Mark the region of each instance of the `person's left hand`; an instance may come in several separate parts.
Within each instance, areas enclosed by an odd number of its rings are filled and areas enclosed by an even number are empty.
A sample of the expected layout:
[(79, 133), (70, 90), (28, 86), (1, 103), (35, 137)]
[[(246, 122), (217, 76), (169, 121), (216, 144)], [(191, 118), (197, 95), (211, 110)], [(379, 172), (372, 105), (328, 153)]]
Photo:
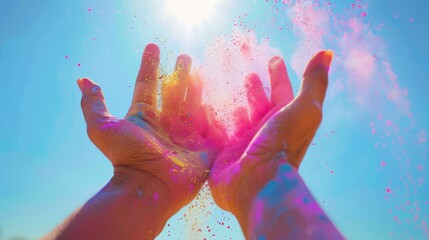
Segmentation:
[(304, 73), (299, 94), (294, 98), (284, 59), (275, 56), (269, 63), (269, 68), (271, 84), (271, 101), (266, 95), (261, 80), (257, 74), (251, 74), (246, 78), (245, 85), (250, 111), (250, 119), (246, 109), (238, 108), (235, 114), (236, 131), (232, 139), (216, 159), (211, 170), (209, 180), (211, 192), (218, 206), (233, 213), (239, 218), (243, 211), (237, 210), (251, 204), (253, 200), (268, 182), (275, 177), (281, 167), (286, 165), (297, 170), (322, 120), (322, 107), (328, 83), (328, 74), (333, 55), (332, 51), (321, 51), (310, 60)]
[[(140, 181), (133, 178), (137, 172), (144, 176), (145, 182), (153, 192), (148, 194), (153, 194), (154, 198), (159, 199), (167, 203), (166, 210), (170, 215), (174, 213), (193, 199), (207, 178), (214, 156), (223, 146), (226, 139), (226, 133), (222, 125), (217, 122), (210, 107), (201, 104), (202, 87), (201, 78), (190, 75), (191, 58), (185, 54), (178, 57), (174, 73), (166, 78), (158, 76), (160, 53), (159, 46), (150, 43), (145, 49), (137, 79), (134, 94), (130, 108), (124, 119), (116, 118), (109, 113), (100, 87), (87, 78), (79, 79), (78, 84), (83, 94), (81, 103), (87, 126), (87, 132), (91, 140), (105, 155), (111, 162), (115, 170), (115, 175), (120, 175), (135, 181)], [(161, 96), (162, 103), (161, 110), (157, 109), (158, 79), (162, 79)]]

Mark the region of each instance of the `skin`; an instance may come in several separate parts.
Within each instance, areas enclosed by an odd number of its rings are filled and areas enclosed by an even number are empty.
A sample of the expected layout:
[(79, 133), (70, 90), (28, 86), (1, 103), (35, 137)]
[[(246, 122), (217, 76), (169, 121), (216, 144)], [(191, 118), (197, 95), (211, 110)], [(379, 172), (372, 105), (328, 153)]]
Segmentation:
[(237, 218), (247, 239), (344, 239), (319, 206), (297, 172), (307, 149), (313, 138), (322, 119), (322, 107), (328, 83), (328, 74), (333, 55), (331, 51), (322, 51), (315, 55), (308, 64), (304, 74), (299, 94), (294, 98), (290, 82), (284, 61), (279, 57), (275, 57), (269, 61), (269, 69), (271, 85), (271, 99), (267, 97), (257, 74), (251, 74), (245, 79), (250, 115), (245, 108), (238, 108), (235, 113), (236, 130), (233, 139), (216, 159), (211, 171), (209, 179), (210, 188), (214, 199), (218, 206), (234, 214)]
[(89, 138), (105, 155), (113, 165), (114, 175), (104, 188), (43, 239), (153, 239), (159, 234), (169, 218), (194, 198), (209, 175), (209, 182), (214, 199), (220, 207), (233, 213), (239, 221), (247, 239), (342, 239), (341, 235), (323, 212), (296, 171), (322, 119), (322, 106), (327, 84), (328, 69), (332, 59), (332, 52), (320, 52), (310, 61), (304, 74), (300, 93), (294, 99), (284, 60), (276, 56), (269, 63), (272, 91), (270, 100), (265, 94), (259, 77), (255, 74), (248, 75), (245, 82), (249, 102), (250, 114), (242, 107), (235, 111), (236, 131), (232, 139), (226, 144), (227, 137), (223, 126), (215, 118), (212, 108), (201, 103), (201, 78), (189, 74), (191, 59), (186, 55), (179, 56), (174, 72), (167, 78), (163, 78), (161, 91), (162, 105), (158, 111), (156, 100), (158, 82), (159, 48), (154, 44), (149, 44), (144, 51), (131, 105), (124, 119), (116, 118), (109, 113), (100, 87), (88, 78), (79, 79), (78, 84), (82, 92), (82, 108)]
[(169, 218), (194, 198), (207, 178), (209, 170), (216, 155), (223, 147), (226, 137), (224, 129), (216, 120), (210, 107), (201, 104), (201, 78), (190, 76), (191, 58), (186, 55), (179, 56), (173, 74), (166, 79), (162, 78), (162, 102), (161, 111), (157, 111), (156, 98), (159, 77), (158, 72), (160, 51), (158, 45), (150, 44), (145, 49), (136, 82), (134, 94), (130, 108), (124, 119), (120, 119), (111, 115), (107, 109), (101, 88), (92, 81), (86, 78), (77, 80), (82, 93), (82, 109), (87, 125), (87, 132), (90, 139), (111, 162), (114, 169), (114, 175), (106, 186), (44, 239), (152, 239), (159, 234)]

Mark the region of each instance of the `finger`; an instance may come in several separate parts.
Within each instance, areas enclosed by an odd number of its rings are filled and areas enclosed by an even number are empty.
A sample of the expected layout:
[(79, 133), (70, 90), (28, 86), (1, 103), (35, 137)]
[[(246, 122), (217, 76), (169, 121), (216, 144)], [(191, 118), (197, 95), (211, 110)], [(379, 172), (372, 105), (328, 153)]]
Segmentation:
[(189, 77), (187, 90), (185, 100), (185, 108), (189, 109), (193, 109), (197, 108), (201, 106), (202, 96), (202, 85), (203, 85), (201, 76), (199, 75), (194, 75)]
[(81, 104), (82, 109), (88, 128), (101, 122), (105, 120), (111, 116), (106, 106), (103, 94), (101, 88), (94, 82), (87, 78), (82, 78), (77, 81), (79, 87), (82, 93), (82, 97)]
[(209, 105), (206, 105), (202, 107), (204, 108), (206, 112), (207, 120), (207, 130), (205, 138), (209, 139), (209, 144), (211, 144), (213, 148), (214, 149), (218, 150), (223, 149), (225, 143), (227, 139), (227, 134), (225, 126), (217, 119), (217, 115), (215, 110), (213, 106)]
[(309, 62), (303, 75), (303, 79), (299, 95), (300, 94), (303, 98), (312, 100), (319, 105), (322, 106), (325, 96), (328, 83), (328, 74), (331, 63), (333, 59), (333, 51), (321, 51), (314, 56)]
[(294, 97), (292, 87), (290, 81), (284, 61), (281, 57), (273, 57), (269, 62), (269, 70), (271, 86), (271, 102), (273, 106), (277, 105), (277, 104), (281, 103), (285, 105), (292, 101)]
[(151, 106), (152, 108), (156, 108), (156, 96), (158, 80), (158, 71), (160, 59), (160, 50), (157, 45), (152, 43), (147, 45), (145, 49), (143, 54), (140, 69), (137, 78), (135, 86), (134, 93), (132, 101), (132, 105), (142, 103)]
[(174, 73), (177, 74), (177, 77), (179, 81), (182, 80), (180, 84), (182, 88), (180, 89), (182, 93), (183, 97), (186, 90), (186, 83), (187, 79), (189, 76), (190, 69), (192, 64), (192, 60), (190, 56), (186, 54), (181, 54), (183, 55), (179, 55), (176, 61), (175, 70), (174, 68)]
[(238, 137), (242, 136), (245, 133), (251, 128), (251, 124), (248, 113), (247, 109), (244, 107), (239, 107), (234, 111), (233, 115), (233, 119), (235, 130), (234, 136)]
[(251, 74), (246, 77), (245, 82), (245, 86), (249, 105), (250, 115), (250, 120), (253, 126), (262, 119), (265, 114), (269, 111), (271, 107), (271, 103), (269, 101), (267, 96), (264, 91), (262, 82), (257, 74)]
[(180, 55), (177, 59), (175, 69), (172, 75), (163, 83), (162, 104), (162, 111), (181, 111), (180, 107), (184, 102), (188, 79), (189, 79), (189, 75), (192, 59), (187, 55)]

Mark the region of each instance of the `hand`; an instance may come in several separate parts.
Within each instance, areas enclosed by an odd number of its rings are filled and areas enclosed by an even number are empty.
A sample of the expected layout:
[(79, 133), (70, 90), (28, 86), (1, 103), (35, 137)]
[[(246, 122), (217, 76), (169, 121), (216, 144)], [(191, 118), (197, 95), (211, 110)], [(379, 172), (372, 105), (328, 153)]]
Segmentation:
[[(90, 139), (105, 155), (113, 165), (115, 174), (134, 181), (140, 181), (144, 179), (145, 183), (150, 185), (149, 189), (154, 189), (153, 197), (168, 203), (165, 207), (170, 216), (192, 200), (206, 180), (215, 155), (223, 146), (226, 138), (225, 130), (216, 120), (210, 107), (201, 104), (202, 83), (200, 77), (190, 76), (191, 58), (185, 54), (178, 57), (174, 73), (167, 78), (163, 78), (161, 94), (162, 102), (161, 110), (157, 111), (157, 90), (159, 77), (158, 72), (160, 57), (160, 51), (157, 45), (149, 44), (145, 49), (136, 82), (134, 94), (130, 108), (124, 119), (120, 119), (111, 115), (106, 106), (101, 88), (89, 79), (84, 78), (78, 80), (78, 84), (83, 94), (81, 103), (87, 126), (87, 131)], [(135, 177), (136, 173), (145, 177)]]
[(267, 98), (258, 75), (252, 74), (246, 78), (245, 84), (250, 111), (250, 118), (245, 108), (238, 108), (235, 113), (236, 130), (234, 138), (217, 158), (212, 168), (209, 179), (210, 188), (214, 199), (220, 207), (235, 214), (239, 220), (247, 217), (249, 206), (264, 186), (278, 173), (280, 166), (286, 164), (298, 168), (308, 147), (311, 142), (322, 119), (322, 107), (328, 82), (328, 75), (329, 67), (333, 57), (333, 53), (329, 51), (322, 51), (315, 55), (308, 64), (304, 74), (300, 91), (297, 97), (293, 98), (293, 93), (284, 61), (278, 56), (269, 61), (269, 69), (271, 84), (271, 101)]

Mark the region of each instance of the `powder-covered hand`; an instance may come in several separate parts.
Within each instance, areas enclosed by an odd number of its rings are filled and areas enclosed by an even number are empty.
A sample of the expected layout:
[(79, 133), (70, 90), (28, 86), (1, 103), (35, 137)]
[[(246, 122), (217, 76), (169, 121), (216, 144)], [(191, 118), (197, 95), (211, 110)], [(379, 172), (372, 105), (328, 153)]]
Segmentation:
[[(87, 126), (87, 131), (90, 139), (105, 155), (112, 162), (116, 175), (120, 175), (133, 181), (141, 181), (133, 178), (137, 175), (144, 175), (145, 183), (151, 185), (150, 189), (154, 189), (153, 197), (169, 203), (165, 211), (171, 214), (177, 211), (192, 200), (206, 180), (215, 154), (223, 147), (226, 136), (225, 130), (216, 120), (210, 107), (202, 105), (201, 100), (202, 83), (200, 77), (190, 76), (191, 58), (186, 55), (179, 56), (173, 74), (167, 77), (160, 77), (158, 73), (160, 57), (160, 51), (158, 46), (150, 43), (145, 49), (137, 79), (132, 103), (127, 114), (124, 119), (116, 118), (109, 113), (100, 87), (87, 78), (79, 79), (78, 84), (83, 94), (81, 103)], [(158, 79), (162, 79), (161, 96), (162, 102), (161, 111), (157, 110)]]
[[(238, 108), (235, 112), (235, 119), (236, 131), (232, 140), (217, 158), (212, 168), (209, 179), (210, 188), (215, 201), (220, 207), (233, 213), (238, 219), (247, 238), (252, 239), (284, 239), (313, 239), (308, 235), (288, 235), (293, 232), (298, 233), (301, 226), (303, 234), (311, 233), (308, 229), (314, 229), (321, 223), (311, 224), (306, 223), (318, 221), (316, 216), (325, 216), (313, 199), (297, 173), (298, 168), (315, 134), (322, 119), (322, 107), (328, 82), (328, 72), (334, 54), (329, 51), (322, 51), (315, 55), (308, 64), (303, 76), (302, 84), (298, 96), (294, 98), (291, 85), (283, 59), (276, 57), (269, 61), (269, 69), (271, 84), (271, 101), (265, 94), (261, 80), (255, 73), (246, 77), (245, 84), (250, 111), (250, 115), (245, 108)], [(315, 212), (307, 214), (306, 209), (312, 208)], [(300, 207), (303, 200), (308, 207)], [(257, 231), (262, 234), (269, 235), (252, 235)], [(290, 232), (284, 232), (289, 228)], [(292, 222), (296, 225), (287, 224)], [(308, 224), (309, 228), (303, 226)], [(298, 225), (303, 222), (302, 226)]]

